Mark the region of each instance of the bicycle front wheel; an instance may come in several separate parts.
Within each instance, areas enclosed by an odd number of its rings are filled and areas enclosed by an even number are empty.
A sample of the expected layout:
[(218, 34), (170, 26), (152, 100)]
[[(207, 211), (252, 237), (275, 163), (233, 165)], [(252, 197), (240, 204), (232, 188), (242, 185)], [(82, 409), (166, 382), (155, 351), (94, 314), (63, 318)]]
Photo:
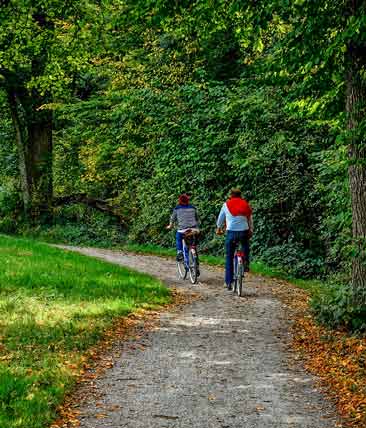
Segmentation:
[(198, 273), (198, 260), (195, 251), (191, 250), (189, 252), (189, 272), (190, 280), (192, 284), (196, 284), (197, 283)]
[(187, 271), (184, 260), (180, 260), (182, 261), (177, 261), (177, 273), (179, 278), (183, 280), (185, 280), (187, 276)]

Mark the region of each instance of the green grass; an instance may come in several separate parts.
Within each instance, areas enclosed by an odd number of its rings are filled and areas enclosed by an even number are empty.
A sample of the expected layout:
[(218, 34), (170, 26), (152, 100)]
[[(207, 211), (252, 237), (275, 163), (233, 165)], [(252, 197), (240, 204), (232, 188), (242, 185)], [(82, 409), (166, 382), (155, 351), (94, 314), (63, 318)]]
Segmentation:
[[(314, 279), (306, 280), (292, 277), (282, 270), (274, 267), (269, 266), (260, 261), (253, 261), (250, 265), (252, 273), (263, 276), (281, 279), (285, 280), (307, 291), (312, 295), (324, 290), (326, 282)], [(169, 249), (150, 244), (145, 245), (133, 244), (129, 244), (122, 247), (124, 250), (136, 253), (170, 257), (175, 257), (176, 253), (175, 249)], [(214, 256), (202, 254), (200, 256), (201, 262), (214, 266), (224, 266), (225, 260), (224, 256)]]
[(76, 374), (81, 366), (86, 350), (98, 342), (106, 329), (111, 326), (114, 318), (126, 315), (137, 308), (155, 307), (170, 301), (170, 293), (160, 282), (146, 275), (136, 273), (120, 267), (74, 253), (64, 251), (31, 241), (0, 236), (0, 428), (44, 428), (54, 417), (56, 408), (71, 389), (76, 379)]

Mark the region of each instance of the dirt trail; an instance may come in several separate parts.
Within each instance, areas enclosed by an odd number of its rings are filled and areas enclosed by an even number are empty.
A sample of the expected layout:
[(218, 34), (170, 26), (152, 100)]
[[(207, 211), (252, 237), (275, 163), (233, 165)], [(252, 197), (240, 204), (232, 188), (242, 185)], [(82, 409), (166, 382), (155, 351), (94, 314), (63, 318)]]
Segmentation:
[[(224, 290), (221, 270), (202, 267), (201, 283), (193, 288), (204, 297), (185, 307), (181, 310), (161, 315), (159, 327), (147, 333), (140, 339), (119, 344), (123, 354), (96, 384), (99, 398), (90, 400), (81, 406), (81, 428), (156, 428), (160, 427), (235, 428), (326, 428), (338, 426), (334, 408), (315, 387), (315, 379), (305, 372), (288, 351), (289, 323), (285, 307), (270, 291), (274, 284), (269, 280), (249, 275), (245, 285), (244, 298), (238, 298)], [(154, 275), (169, 284), (192, 289), (188, 282), (177, 281), (174, 261), (151, 256), (132, 255), (114, 251), (83, 248), (71, 248), (84, 254), (96, 257)]]

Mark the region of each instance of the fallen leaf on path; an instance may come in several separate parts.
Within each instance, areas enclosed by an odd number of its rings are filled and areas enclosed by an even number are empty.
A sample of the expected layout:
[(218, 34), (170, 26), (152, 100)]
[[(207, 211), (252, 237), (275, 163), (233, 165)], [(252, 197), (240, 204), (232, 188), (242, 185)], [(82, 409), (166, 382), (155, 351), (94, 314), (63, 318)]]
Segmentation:
[(122, 407), (118, 405), (111, 405), (113, 406), (108, 406), (106, 409), (106, 410), (111, 411), (115, 411), (120, 409)]
[(108, 415), (107, 415), (103, 413), (99, 413), (94, 416), (98, 419), (101, 419), (108, 418)]

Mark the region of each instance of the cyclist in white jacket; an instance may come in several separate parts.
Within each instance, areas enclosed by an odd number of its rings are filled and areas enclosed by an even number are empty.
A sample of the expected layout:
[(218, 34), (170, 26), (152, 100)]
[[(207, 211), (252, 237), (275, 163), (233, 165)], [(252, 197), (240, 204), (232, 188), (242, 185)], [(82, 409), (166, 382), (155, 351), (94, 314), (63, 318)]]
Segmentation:
[(252, 209), (247, 201), (241, 197), (241, 193), (240, 189), (232, 189), (230, 197), (223, 205), (217, 220), (217, 234), (223, 234), (223, 226), (226, 221), (226, 238), (225, 243), (226, 253), (225, 276), (225, 286), (230, 290), (232, 286), (233, 276), (233, 265), (235, 248), (238, 243), (240, 244), (245, 255), (245, 271), (249, 271), (249, 255), (250, 251), (249, 244), (249, 240), (252, 235), (253, 231)]

